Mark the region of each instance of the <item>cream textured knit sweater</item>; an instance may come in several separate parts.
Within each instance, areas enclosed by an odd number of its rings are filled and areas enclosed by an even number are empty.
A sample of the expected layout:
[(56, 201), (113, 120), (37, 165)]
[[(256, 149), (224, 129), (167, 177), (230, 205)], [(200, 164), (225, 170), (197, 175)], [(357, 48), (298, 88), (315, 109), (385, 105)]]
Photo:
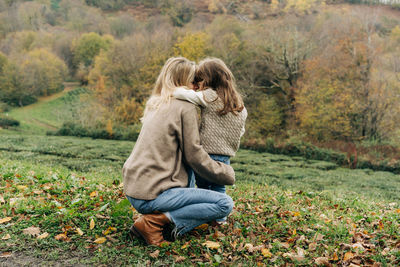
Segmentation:
[(241, 112), (236, 115), (231, 112), (221, 116), (217, 112), (223, 108), (223, 102), (218, 96), (215, 90), (210, 88), (202, 91), (196, 91), (179, 88), (174, 93), (174, 97), (194, 103), (201, 107), (200, 139), (205, 151), (210, 154), (216, 154), (230, 156), (234, 156), (239, 147), (240, 139), (244, 132), (244, 128), (247, 115), (247, 110), (244, 108)]

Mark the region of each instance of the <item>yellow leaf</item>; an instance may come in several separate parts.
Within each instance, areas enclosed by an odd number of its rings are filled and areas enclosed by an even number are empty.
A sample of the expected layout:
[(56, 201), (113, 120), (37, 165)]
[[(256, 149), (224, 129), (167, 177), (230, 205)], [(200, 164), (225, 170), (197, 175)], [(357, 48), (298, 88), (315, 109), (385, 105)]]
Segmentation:
[(94, 242), (94, 243), (101, 244), (105, 242), (106, 242), (107, 239), (104, 237), (101, 237), (97, 238)]
[(108, 229), (102, 233), (105, 235), (107, 235), (112, 231), (116, 231), (116, 228), (114, 227), (110, 227), (112, 226), (108, 227)]
[(43, 239), (48, 237), (50, 235), (46, 232), (42, 234), (37, 237), (37, 239)]
[(12, 217), (6, 217), (2, 219), (0, 219), (0, 224), (11, 221), (12, 219)]
[(263, 256), (267, 258), (272, 257), (272, 253), (268, 250), (270, 249), (264, 248), (260, 250), (262, 251), (261, 252)]
[(11, 238), (10, 234), (6, 234), (6, 235), (2, 237), (2, 240), (7, 240)]
[(397, 208), (396, 213), (399, 213), (400, 215), (400, 209), (398, 209)]
[(293, 231), (293, 235), (296, 235), (297, 232), (295, 228)]
[(94, 191), (90, 193), (90, 197), (93, 198), (93, 197), (97, 197), (98, 193), (97, 191)]
[(16, 186), (18, 190), (23, 191), (28, 188), (26, 187), (28, 186), (22, 185), (18, 185)]
[(347, 261), (353, 258), (354, 256), (352, 252), (346, 252), (343, 258), (343, 261)]
[(300, 216), (300, 212), (296, 212), (298, 211), (294, 212), (293, 211), (293, 216), (298, 217), (296, 216)]
[(82, 236), (84, 233), (80, 228), (76, 228), (76, 233), (77, 231), (78, 235)]
[(184, 249), (188, 247), (189, 246), (189, 242), (187, 242), (180, 248), (183, 249)]
[(213, 249), (217, 249), (221, 246), (220, 245), (218, 242), (210, 241), (206, 241), (206, 242), (201, 245), (203, 245), (207, 247), (208, 248)]
[(208, 229), (208, 224), (203, 224), (198, 226), (194, 229), (202, 230), (204, 230)]
[(90, 230), (91, 230), (95, 227), (95, 223), (93, 219), (93, 217), (90, 222)]

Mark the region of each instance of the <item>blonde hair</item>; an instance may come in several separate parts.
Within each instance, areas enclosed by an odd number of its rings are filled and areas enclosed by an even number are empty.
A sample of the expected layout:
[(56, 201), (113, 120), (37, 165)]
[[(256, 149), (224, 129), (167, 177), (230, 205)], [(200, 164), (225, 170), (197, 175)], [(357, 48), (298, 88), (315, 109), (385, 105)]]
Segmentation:
[(195, 63), (183, 57), (172, 57), (167, 60), (162, 69), (156, 81), (152, 94), (146, 104), (146, 106), (142, 120), (146, 115), (149, 110), (158, 109), (161, 105), (165, 103), (169, 103), (173, 93), (177, 87), (186, 86), (193, 82), (194, 78), (195, 70)]
[(220, 110), (218, 112), (221, 116), (231, 112), (236, 115), (243, 110), (244, 106), (243, 100), (237, 89), (235, 79), (232, 73), (226, 65), (221, 59), (215, 58), (206, 58), (200, 62), (196, 71), (195, 78), (195, 82), (204, 81), (204, 88), (211, 88), (216, 91), (218, 95), (221, 99), (223, 103), (224, 107)]

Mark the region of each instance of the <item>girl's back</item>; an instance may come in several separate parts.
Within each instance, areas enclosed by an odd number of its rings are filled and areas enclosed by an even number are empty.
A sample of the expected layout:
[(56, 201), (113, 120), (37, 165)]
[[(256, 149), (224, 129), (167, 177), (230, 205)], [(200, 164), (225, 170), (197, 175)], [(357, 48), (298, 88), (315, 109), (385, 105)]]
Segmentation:
[(201, 108), (201, 114), (200, 137), (203, 146), (206, 152), (210, 154), (217, 154), (221, 155), (234, 156), (239, 147), (240, 142), (240, 138), (244, 131), (245, 122), (247, 117), (247, 110), (243, 107), (242, 111), (235, 113), (229, 112), (221, 116), (219, 111), (223, 109), (224, 105), (223, 102), (215, 90), (210, 88), (202, 91), (204, 98), (208, 104), (206, 107)]

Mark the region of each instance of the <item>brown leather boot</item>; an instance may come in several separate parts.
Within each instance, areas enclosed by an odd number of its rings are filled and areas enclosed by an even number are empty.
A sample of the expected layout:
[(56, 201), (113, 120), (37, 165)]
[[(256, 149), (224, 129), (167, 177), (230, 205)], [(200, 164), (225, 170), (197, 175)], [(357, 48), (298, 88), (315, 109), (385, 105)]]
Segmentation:
[(140, 236), (145, 240), (148, 245), (154, 245), (159, 246), (163, 243), (169, 243), (164, 240), (162, 233), (164, 225), (170, 223), (170, 221), (164, 214), (160, 213), (161, 214), (146, 214), (137, 219), (131, 228), (131, 232), (135, 235)]

